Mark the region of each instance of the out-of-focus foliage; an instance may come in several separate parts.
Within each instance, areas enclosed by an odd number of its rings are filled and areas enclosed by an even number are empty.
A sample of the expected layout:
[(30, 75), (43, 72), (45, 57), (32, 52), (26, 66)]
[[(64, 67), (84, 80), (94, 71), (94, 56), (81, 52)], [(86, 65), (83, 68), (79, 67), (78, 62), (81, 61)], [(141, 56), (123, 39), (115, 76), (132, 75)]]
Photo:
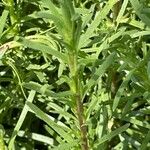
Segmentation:
[[(150, 56), (150, 0), (44, 0), (1, 0), (0, 3), (0, 100), (0, 150), (18, 150), (22, 149), (29, 150), (43, 150), (47, 149), (51, 150), (95, 150), (106, 149), (123, 150), (127, 149), (148, 150), (150, 147)], [(87, 141), (88, 149), (83, 140)]]

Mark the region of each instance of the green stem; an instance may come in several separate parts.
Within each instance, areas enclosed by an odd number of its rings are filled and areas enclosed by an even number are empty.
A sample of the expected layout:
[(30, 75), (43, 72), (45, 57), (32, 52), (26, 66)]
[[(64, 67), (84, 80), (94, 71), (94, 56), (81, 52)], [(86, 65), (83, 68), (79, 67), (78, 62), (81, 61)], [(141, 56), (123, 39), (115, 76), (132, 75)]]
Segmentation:
[(81, 96), (79, 92), (78, 91), (75, 97), (76, 98), (77, 112), (79, 122), (81, 135), (81, 146), (82, 150), (88, 150), (89, 149), (88, 146), (87, 131), (87, 127), (85, 123), (84, 116), (83, 103), (81, 101)]
[(69, 56), (70, 68), (69, 66), (72, 80), (71, 90), (74, 94), (73, 99), (76, 103), (76, 107), (77, 115), (79, 123), (80, 130), (81, 136), (81, 149), (84, 150), (89, 150), (88, 143), (87, 132), (87, 128), (85, 124), (84, 111), (82, 100), (82, 98), (80, 86), (81, 85), (79, 76), (78, 67), (77, 58), (77, 54), (70, 54)]

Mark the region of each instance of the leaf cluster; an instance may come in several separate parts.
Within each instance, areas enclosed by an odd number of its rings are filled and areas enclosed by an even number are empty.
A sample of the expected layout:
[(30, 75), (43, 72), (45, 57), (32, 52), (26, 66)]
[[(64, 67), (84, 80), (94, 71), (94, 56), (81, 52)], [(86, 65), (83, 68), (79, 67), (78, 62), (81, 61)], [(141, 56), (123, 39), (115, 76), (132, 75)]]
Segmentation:
[(150, 32), (150, 2), (147, 0), (56, 0), (20, 0), (16, 1), (12, 0), (2, 0), (0, 3), (0, 105), (0, 150), (17, 150), (21, 149), (32, 150), (36, 149), (61, 150), (84, 150), (115, 149), (113, 150), (127, 149), (148, 150), (150, 146), (150, 89), (150, 40), (149, 36)]

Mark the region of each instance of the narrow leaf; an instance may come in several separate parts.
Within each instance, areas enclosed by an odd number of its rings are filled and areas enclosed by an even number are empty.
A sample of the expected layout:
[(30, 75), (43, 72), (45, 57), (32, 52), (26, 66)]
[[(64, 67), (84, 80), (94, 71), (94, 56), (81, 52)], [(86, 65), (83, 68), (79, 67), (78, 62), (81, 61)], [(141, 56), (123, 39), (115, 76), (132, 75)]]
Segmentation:
[(106, 16), (112, 8), (113, 6), (117, 1), (118, 0), (109, 0), (106, 4), (106, 6), (100, 11), (99, 12), (97, 16), (93, 21), (89, 27), (88, 28), (86, 32), (84, 32), (86, 33), (82, 35), (81, 38), (79, 45), (80, 48), (85, 46), (87, 44), (86, 41), (90, 38), (94, 31), (101, 22)]
[(132, 70), (126, 77), (120, 86), (117, 92), (113, 102), (113, 110), (114, 112), (117, 107), (119, 103), (121, 97), (124, 91), (124, 90), (126, 87), (129, 81), (130, 80), (134, 70)]
[(150, 129), (142, 142), (140, 149), (141, 150), (146, 150), (147, 148), (147, 146), (150, 140)]
[(140, 37), (141, 36), (150, 35), (150, 31), (140, 31), (142, 32), (137, 32), (130, 35), (132, 38)]
[(123, 126), (118, 128), (110, 133), (109, 133), (105, 135), (100, 139), (98, 141), (94, 146), (95, 147), (97, 147), (101, 144), (112, 139), (114, 137), (123, 132), (127, 130), (130, 125), (131, 124), (126, 124)]
[(29, 102), (27, 102), (28, 107), (36, 114), (36, 116), (45, 122), (54, 130), (56, 131), (54, 132), (57, 132), (65, 141), (69, 142), (73, 142), (73, 140), (71, 136), (59, 125), (55, 122), (50, 119), (48, 115), (47, 115), (41, 110), (36, 106), (33, 104)]
[(21, 130), (18, 132), (18, 135), (19, 137), (30, 138), (33, 140), (45, 143), (46, 144), (53, 145), (54, 143), (54, 139), (51, 138), (40, 134), (34, 133), (27, 133), (29, 132), (26, 133), (25, 131)]
[(126, 117), (122, 118), (119, 118), (125, 121), (127, 121), (133, 124), (140, 126), (144, 128), (150, 129), (150, 124), (146, 121), (141, 121), (139, 120), (134, 117), (128, 118), (130, 117)]
[(46, 7), (50, 9), (48, 10), (52, 11), (50, 12), (53, 13), (56, 17), (59, 13), (56, 7), (51, 1), (52, 0), (41, 0), (42, 4)]
[(67, 91), (56, 93), (52, 91), (51, 90), (52, 87), (50, 86), (45, 86), (35, 82), (31, 82), (27, 83), (24, 83), (23, 86), (28, 89), (37, 91), (37, 92), (42, 94), (48, 96), (56, 98), (62, 97), (61, 98), (66, 96), (70, 96), (73, 94), (69, 91)]
[(5, 146), (4, 139), (3, 140), (4, 136), (3, 138), (4, 134), (4, 129), (2, 125), (0, 123), (0, 150), (5, 150)]
[(141, 3), (137, 0), (130, 0), (131, 3), (135, 11), (138, 16), (146, 25), (150, 26), (150, 19), (146, 14), (142, 13), (143, 9), (144, 9), (142, 3)]
[(58, 105), (54, 103), (50, 102), (48, 104), (49, 107), (54, 109), (55, 111), (56, 112), (61, 115), (65, 117), (63, 118), (69, 118), (70, 119), (77, 120), (73, 115), (69, 113), (61, 107)]
[(51, 47), (38, 42), (33, 41), (22, 38), (20, 38), (19, 42), (25, 46), (26, 46), (33, 49), (41, 51), (41, 52), (49, 54), (56, 57), (62, 61), (66, 63), (67, 62), (67, 58), (66, 55), (56, 50), (55, 50)]
[(123, 15), (126, 9), (127, 5), (129, 1), (130, 0), (124, 0), (121, 8), (118, 15), (116, 21), (118, 26), (120, 22), (122, 17), (123, 17)]
[(75, 141), (71, 143), (62, 143), (58, 145), (58, 146), (51, 149), (52, 150), (69, 150), (73, 147), (77, 145), (77, 142)]
[[(8, 146), (10, 150), (12, 149), (14, 142), (18, 132), (20, 129), (23, 123), (23, 121), (24, 121), (28, 111), (29, 110), (26, 104), (25, 105), (22, 111), (18, 121), (14, 129), (14, 130), (10, 139), (9, 146)], [(29, 94), (27, 101), (28, 102), (32, 102), (34, 98), (36, 92), (32, 90)]]
[(107, 57), (105, 61), (100, 66), (96, 71), (88, 82), (87, 85), (86, 85), (84, 90), (85, 90), (84, 94), (86, 94), (89, 89), (93, 86), (96, 85), (99, 79), (105, 72), (108, 67), (113, 63), (115, 59), (116, 53), (112, 53), (111, 55)]
[(6, 20), (9, 12), (8, 10), (4, 10), (1, 17), (0, 18), (0, 39), (2, 35), (2, 33), (6, 24)]

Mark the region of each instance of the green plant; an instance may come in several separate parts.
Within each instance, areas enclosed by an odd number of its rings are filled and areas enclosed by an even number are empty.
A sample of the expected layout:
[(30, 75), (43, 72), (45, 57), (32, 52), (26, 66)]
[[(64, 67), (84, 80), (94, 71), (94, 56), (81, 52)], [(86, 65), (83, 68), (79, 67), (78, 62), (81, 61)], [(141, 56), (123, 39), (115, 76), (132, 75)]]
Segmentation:
[[(0, 135), (1, 149), (19, 149), (24, 148), (30, 150), (34, 149), (73, 150), (125, 149), (148, 149), (150, 146), (149, 141), (150, 137), (149, 128), (149, 86), (149, 37), (149, 9), (150, 5), (149, 1), (143, 0), (128, 0), (120, 1), (115, 0), (101, 1), (95, 0), (86, 1), (59, 0), (17, 1), (10, 0), (11, 5), (7, 5), (6, 0), (0, 6), (1, 8), (5, 8), (1, 15), (0, 30), (1, 45), (0, 50), (1, 59), (0, 96), (0, 121), (2, 132)], [(18, 7), (13, 4), (18, 4), (21, 8)]]

